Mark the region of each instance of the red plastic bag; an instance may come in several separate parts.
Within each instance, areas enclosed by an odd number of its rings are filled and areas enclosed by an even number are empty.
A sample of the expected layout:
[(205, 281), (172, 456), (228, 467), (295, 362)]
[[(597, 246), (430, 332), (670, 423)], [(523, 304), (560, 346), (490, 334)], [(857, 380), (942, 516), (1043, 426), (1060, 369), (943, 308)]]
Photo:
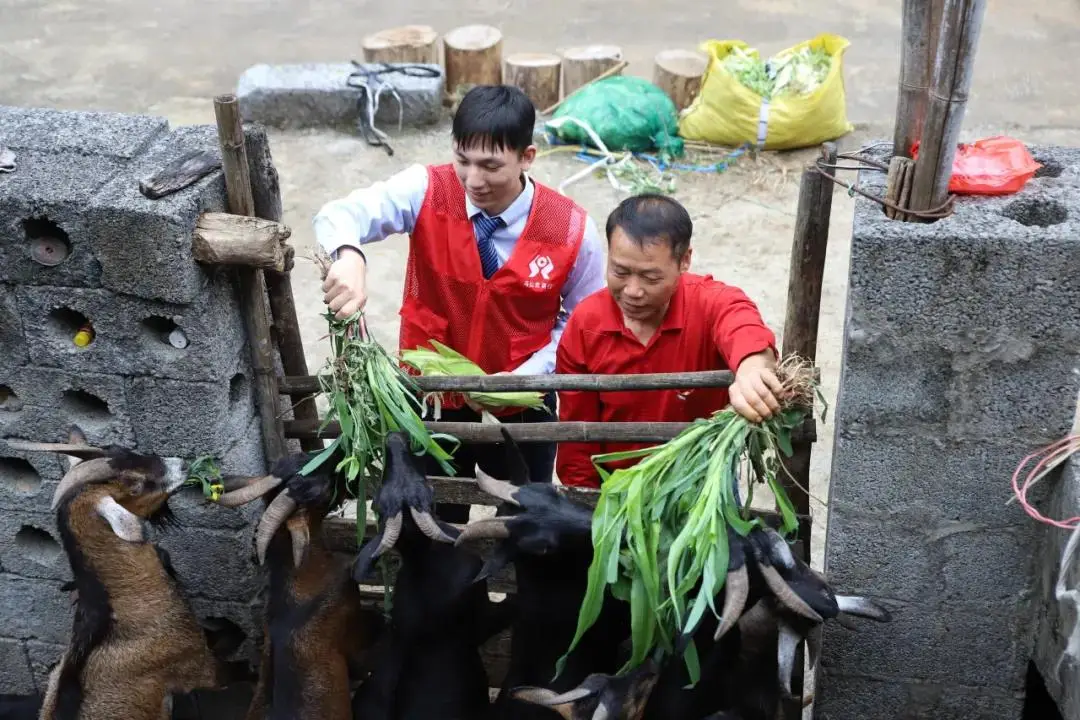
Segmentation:
[[(1022, 189), (1042, 165), (1034, 160), (1023, 143), (1016, 139), (1004, 136), (996, 136), (978, 140), (969, 144), (960, 143), (953, 161), (952, 174), (948, 188), (950, 192), (963, 195), (979, 194), (984, 195), (999, 195), (1015, 193)], [(917, 159), (919, 142), (915, 142), (912, 149), (912, 158)]]

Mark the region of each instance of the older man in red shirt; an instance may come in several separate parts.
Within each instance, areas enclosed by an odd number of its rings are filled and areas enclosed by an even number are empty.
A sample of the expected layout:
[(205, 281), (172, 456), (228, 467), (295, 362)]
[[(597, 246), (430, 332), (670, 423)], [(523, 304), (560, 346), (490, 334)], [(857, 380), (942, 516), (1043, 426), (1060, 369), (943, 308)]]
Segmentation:
[[(707, 416), (728, 405), (755, 423), (778, 411), (781, 385), (774, 372), (777, 354), (774, 334), (765, 325), (755, 304), (739, 289), (708, 277), (690, 273), (692, 221), (682, 204), (664, 195), (644, 194), (625, 199), (609, 216), (606, 229), (608, 242), (607, 287), (585, 298), (571, 314), (557, 350), (556, 372), (568, 374), (624, 374), (735, 369), (735, 379), (729, 389), (706, 389), (614, 392), (570, 391), (559, 393), (559, 417), (565, 421), (690, 421)], [(590, 456), (638, 448), (643, 444), (609, 443), (560, 443), (556, 464), (559, 480), (566, 485), (599, 487), (600, 479)], [(632, 460), (606, 466), (612, 468), (630, 465)]]

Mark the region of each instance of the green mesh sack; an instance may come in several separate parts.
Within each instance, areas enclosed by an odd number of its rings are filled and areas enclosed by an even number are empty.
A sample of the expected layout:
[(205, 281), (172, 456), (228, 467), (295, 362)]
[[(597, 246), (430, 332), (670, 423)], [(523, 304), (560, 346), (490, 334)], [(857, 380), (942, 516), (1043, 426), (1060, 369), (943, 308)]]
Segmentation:
[(630, 76), (614, 76), (592, 83), (565, 100), (546, 125), (547, 131), (554, 133), (562, 142), (598, 147), (587, 131), (578, 122), (588, 125), (606, 146), (609, 151), (656, 152), (670, 156), (682, 156), (684, 143), (678, 136), (678, 115), (674, 104), (668, 96), (654, 84), (642, 78)]

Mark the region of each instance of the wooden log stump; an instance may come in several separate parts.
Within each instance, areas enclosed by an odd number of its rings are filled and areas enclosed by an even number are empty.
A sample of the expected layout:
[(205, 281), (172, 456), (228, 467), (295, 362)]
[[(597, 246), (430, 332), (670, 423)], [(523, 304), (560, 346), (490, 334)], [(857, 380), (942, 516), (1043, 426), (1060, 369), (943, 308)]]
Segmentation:
[(689, 106), (700, 91), (702, 79), (708, 65), (707, 55), (697, 51), (681, 49), (673, 49), (660, 52), (655, 59), (653, 83), (666, 93), (680, 111)]
[(519, 88), (531, 99), (538, 113), (556, 102), (560, 99), (560, 80), (561, 58), (557, 55), (545, 53), (519, 53), (511, 55), (506, 59), (505, 74), (505, 83)]
[(566, 49), (562, 52), (563, 96), (567, 97), (584, 85), (619, 64), (622, 59), (622, 52), (620, 47), (611, 45), (591, 45)]
[(495, 27), (484, 25), (468, 25), (451, 30), (443, 37), (446, 75), (446, 91), (451, 95), (462, 94), (473, 85), (502, 84), (502, 33)]
[(236, 265), (275, 270), (282, 273), (286, 267), (285, 241), (291, 236), (291, 230), (279, 223), (254, 217), (224, 213), (204, 213), (198, 218), (192, 240), (192, 255), (197, 262), (213, 265)]
[(438, 64), (437, 32), (432, 27), (424, 25), (407, 25), (387, 29), (365, 36), (362, 41), (363, 58), (366, 63), (407, 63)]

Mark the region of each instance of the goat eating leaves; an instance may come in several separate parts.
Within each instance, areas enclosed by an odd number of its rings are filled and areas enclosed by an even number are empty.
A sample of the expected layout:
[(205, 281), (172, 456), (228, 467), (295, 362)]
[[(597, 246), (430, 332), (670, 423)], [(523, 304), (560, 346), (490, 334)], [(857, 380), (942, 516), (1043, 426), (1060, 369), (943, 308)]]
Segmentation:
[(169, 717), (173, 695), (218, 686), (217, 666), (201, 628), (157, 548), (146, 541), (146, 523), (168, 519), (167, 499), (185, 482), (182, 460), (138, 454), (117, 446), (100, 448), (89, 445), (79, 428), (73, 428), (68, 443), (38, 443), (8, 440), (7, 445), (23, 451), (60, 453), (71, 457), (70, 468), (57, 486), (52, 503), (63, 545), (70, 562), (76, 594), (72, 639), (50, 676), (41, 714), (43, 720), (86, 720), (123, 717), (127, 720), (161, 720)]

